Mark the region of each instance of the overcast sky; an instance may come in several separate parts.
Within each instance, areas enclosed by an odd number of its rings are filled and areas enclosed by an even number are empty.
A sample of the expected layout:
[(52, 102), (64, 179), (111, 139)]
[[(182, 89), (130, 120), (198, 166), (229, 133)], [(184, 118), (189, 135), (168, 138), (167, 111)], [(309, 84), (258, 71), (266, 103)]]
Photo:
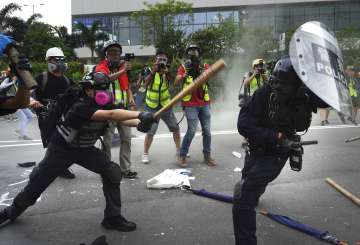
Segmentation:
[[(35, 13), (39, 13), (43, 16), (41, 20), (43, 22), (48, 23), (52, 25), (58, 26), (62, 25), (67, 27), (70, 32), (71, 28), (71, 0), (0, 0), (0, 9), (1, 9), (8, 4), (12, 2), (19, 4), (23, 9), (13, 14), (24, 19), (28, 18), (32, 15), (33, 11), (33, 4), (34, 6)], [(22, 6), (27, 4), (29, 6)], [(45, 5), (39, 5), (43, 3)]]

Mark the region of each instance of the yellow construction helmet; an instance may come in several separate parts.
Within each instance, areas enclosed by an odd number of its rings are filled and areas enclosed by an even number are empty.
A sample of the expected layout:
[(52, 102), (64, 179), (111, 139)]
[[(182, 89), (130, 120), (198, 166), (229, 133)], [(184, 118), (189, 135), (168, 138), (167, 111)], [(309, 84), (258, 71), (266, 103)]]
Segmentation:
[(255, 59), (252, 64), (252, 67), (254, 70), (255, 66), (262, 64), (263, 65), (264, 64), (264, 60), (262, 59)]

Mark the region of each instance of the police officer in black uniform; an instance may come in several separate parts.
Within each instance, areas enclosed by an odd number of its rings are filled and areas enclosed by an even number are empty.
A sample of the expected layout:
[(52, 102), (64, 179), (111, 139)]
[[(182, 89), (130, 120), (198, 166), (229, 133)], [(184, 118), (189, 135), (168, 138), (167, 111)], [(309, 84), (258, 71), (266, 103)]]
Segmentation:
[[(267, 184), (275, 179), (280, 173), (286, 162), (290, 156), (297, 155), (300, 160), (303, 152), (300, 144), (295, 147), (291, 147), (293, 142), (299, 142), (300, 137), (296, 135), (296, 132), (307, 130), (310, 125), (312, 112), (316, 112), (316, 107), (327, 107), (328, 105), (323, 102), (308, 89), (304, 85), (294, 70), (289, 57), (284, 57), (278, 61), (270, 78), (268, 83), (256, 90), (252, 98), (241, 110), (239, 114), (237, 126), (240, 134), (247, 138), (249, 145), (249, 149), (246, 155), (241, 181), (236, 184), (234, 190), (233, 219), (236, 245), (257, 245), (256, 232), (256, 216), (255, 209), (258, 204), (259, 198), (265, 191)], [(292, 170), (301, 170), (301, 162), (290, 162)]]
[(10, 220), (13, 221), (30, 206), (34, 204), (41, 194), (62, 172), (75, 162), (91, 171), (98, 173), (102, 178), (103, 188), (106, 204), (102, 225), (108, 229), (115, 229), (121, 231), (132, 231), (136, 229), (136, 224), (125, 219), (121, 214), (121, 204), (120, 191), (121, 171), (119, 166), (111, 161), (103, 152), (94, 146), (95, 143), (104, 133), (108, 124), (107, 120), (117, 121), (125, 123), (129, 126), (137, 126), (138, 130), (144, 132), (148, 131), (155, 120), (152, 113), (116, 109), (110, 110), (110, 105), (112, 105), (112, 93), (108, 91), (110, 83), (110, 79), (101, 72), (86, 76), (81, 83), (82, 88), (81, 92), (82, 94), (63, 115), (61, 121), (57, 126), (48, 146), (44, 159), (39, 164), (32, 172), (27, 185), (15, 198), (11, 206), (7, 207), (0, 212), (0, 224)]

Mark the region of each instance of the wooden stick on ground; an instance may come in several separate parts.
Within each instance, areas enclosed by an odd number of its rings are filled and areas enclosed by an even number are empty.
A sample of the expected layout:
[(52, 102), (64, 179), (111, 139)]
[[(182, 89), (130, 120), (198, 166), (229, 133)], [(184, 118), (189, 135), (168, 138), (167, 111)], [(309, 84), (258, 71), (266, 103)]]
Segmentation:
[(330, 178), (326, 178), (326, 180), (325, 181), (337, 190), (348, 198), (353, 202), (359, 206), (360, 206), (360, 199), (350, 192), (338, 184)]
[(160, 118), (161, 114), (169, 109), (182, 99), (185, 96), (191, 93), (196, 89), (201, 86), (222, 69), (226, 66), (226, 64), (223, 59), (221, 59), (217, 61), (206, 70), (197, 78), (195, 80), (193, 83), (180, 92), (173, 98), (171, 100), (168, 104), (155, 113), (155, 118)]

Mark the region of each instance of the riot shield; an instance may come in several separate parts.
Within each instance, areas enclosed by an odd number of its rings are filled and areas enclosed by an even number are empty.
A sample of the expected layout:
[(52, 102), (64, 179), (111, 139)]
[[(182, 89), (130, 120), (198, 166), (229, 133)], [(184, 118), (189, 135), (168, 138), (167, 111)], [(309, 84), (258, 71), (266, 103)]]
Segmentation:
[(311, 21), (300, 26), (292, 36), (289, 49), (291, 61), (294, 68), (297, 74), (307, 87), (325, 102), (338, 111), (350, 117), (351, 113), (352, 103), (348, 88), (348, 83), (344, 75), (343, 60), (342, 55), (335, 36), (324, 24), (315, 21)]

